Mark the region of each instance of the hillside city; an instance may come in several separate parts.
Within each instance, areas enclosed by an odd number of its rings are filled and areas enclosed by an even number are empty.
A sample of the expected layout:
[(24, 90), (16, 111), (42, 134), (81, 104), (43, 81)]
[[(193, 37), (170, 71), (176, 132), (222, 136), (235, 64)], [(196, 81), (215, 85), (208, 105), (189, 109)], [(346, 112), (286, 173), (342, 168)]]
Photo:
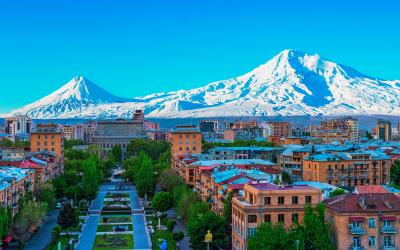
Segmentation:
[(0, 232), (3, 249), (97, 249), (230, 249), (239, 250), (278, 249), (326, 249), (353, 250), (376, 249), (392, 250), (399, 249), (400, 211), (400, 124), (393, 124), (389, 120), (376, 119), (374, 128), (364, 130), (356, 117), (325, 117), (318, 125), (300, 126), (292, 123), (289, 117), (286, 121), (235, 118), (225, 122), (217, 119), (202, 119), (197, 122), (185, 122), (169, 129), (146, 117), (143, 110), (135, 110), (130, 118), (96, 120), (68, 123), (62, 121), (36, 120), (24, 114), (6, 117), (0, 127)]

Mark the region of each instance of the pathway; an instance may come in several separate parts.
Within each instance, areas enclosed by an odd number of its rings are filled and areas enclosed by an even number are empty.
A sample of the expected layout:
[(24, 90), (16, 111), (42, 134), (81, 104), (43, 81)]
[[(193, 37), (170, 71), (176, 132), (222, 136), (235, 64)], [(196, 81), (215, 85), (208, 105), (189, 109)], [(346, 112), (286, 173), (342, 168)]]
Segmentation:
[(29, 250), (41, 250), (46, 249), (46, 247), (50, 244), (52, 237), (52, 232), (54, 228), (57, 224), (57, 220), (59, 212), (59, 210), (52, 210), (47, 216), (43, 222), (39, 230), (30, 241), (26, 244), (24, 249)]
[(177, 219), (176, 211), (175, 208), (172, 208), (166, 212), (168, 218), (171, 218), (175, 220), (176, 222), (176, 224), (173, 231), (176, 232), (183, 232), (185, 236), (183, 240), (180, 243), (180, 249), (184, 250), (188, 250), (191, 249), (190, 246), (190, 237), (188, 236), (188, 232), (185, 224), (182, 219)]
[[(130, 200), (132, 212), (133, 235), (134, 243), (134, 249), (151, 249), (151, 241), (148, 232), (146, 228), (145, 218), (143, 209), (141, 205), (136, 191), (131, 191), (130, 194)], [(140, 209), (141, 213), (139, 214), (134, 214), (134, 212), (138, 212)]]

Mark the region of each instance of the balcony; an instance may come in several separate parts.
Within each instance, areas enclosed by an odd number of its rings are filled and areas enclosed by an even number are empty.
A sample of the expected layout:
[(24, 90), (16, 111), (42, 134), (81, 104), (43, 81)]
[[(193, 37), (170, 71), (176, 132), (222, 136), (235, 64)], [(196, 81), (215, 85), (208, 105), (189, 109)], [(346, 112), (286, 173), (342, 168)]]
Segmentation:
[(349, 250), (365, 250), (365, 248), (361, 246), (360, 247), (356, 247), (352, 245), (349, 247)]
[(393, 245), (389, 246), (384, 246), (380, 248), (383, 250), (396, 250), (396, 247)]
[(391, 234), (395, 234), (396, 232), (396, 228), (393, 226), (383, 226), (381, 229), (381, 233)]
[(350, 227), (349, 229), (351, 234), (356, 235), (364, 235), (366, 232), (364, 228), (360, 227)]

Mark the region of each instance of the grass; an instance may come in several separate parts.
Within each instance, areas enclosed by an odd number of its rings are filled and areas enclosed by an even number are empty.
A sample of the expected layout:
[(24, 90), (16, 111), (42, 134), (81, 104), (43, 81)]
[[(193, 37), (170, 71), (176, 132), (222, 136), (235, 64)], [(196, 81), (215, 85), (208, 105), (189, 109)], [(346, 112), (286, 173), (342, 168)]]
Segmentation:
[(129, 215), (124, 215), (116, 214), (118, 215), (108, 216), (102, 216), (100, 222), (103, 223), (103, 218), (107, 218), (107, 222), (110, 223), (116, 223), (127, 222), (131, 222), (132, 220), (131, 216)]
[[(112, 225), (106, 224), (108, 225), (98, 225), (97, 232), (113, 232), (113, 227), (116, 226), (120, 226), (118, 225)], [(128, 231), (132, 231), (133, 228), (132, 224), (127, 224), (129, 225), (119, 225), (122, 226), (126, 226), (128, 227)]]
[(156, 249), (158, 250), (160, 245), (162, 244), (162, 241), (158, 239), (163, 239), (167, 240), (168, 244), (168, 250), (175, 250), (176, 248), (176, 243), (174, 239), (173, 241), (173, 232), (166, 230), (157, 230), (152, 236), (153, 249), (156, 250)]
[[(133, 249), (134, 244), (133, 239), (133, 235), (131, 234), (117, 234), (113, 235), (107, 235), (107, 237), (105, 241), (103, 235), (96, 235), (95, 241), (93, 246), (93, 250), (97, 250), (122, 249)], [(124, 242), (126, 244), (115, 244), (113, 245), (111, 241), (112, 238), (117, 239)]]

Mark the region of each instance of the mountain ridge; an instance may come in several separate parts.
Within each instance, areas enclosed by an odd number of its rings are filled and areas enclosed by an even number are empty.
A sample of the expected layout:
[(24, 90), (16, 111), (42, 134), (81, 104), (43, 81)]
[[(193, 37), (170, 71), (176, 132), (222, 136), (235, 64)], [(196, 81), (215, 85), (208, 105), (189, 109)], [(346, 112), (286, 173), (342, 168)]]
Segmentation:
[(386, 114), (399, 115), (400, 93), (400, 80), (388, 81), (367, 76), (350, 67), (335, 63), (316, 54), (309, 54), (294, 50), (284, 50), (265, 63), (242, 75), (230, 79), (212, 82), (202, 87), (191, 89), (157, 93), (133, 98), (124, 98), (115, 96), (83, 77), (75, 77), (62, 87), (51, 94), (9, 114), (15, 114), (19, 113), (28, 114), (35, 118), (106, 118), (127, 117), (131, 116), (134, 109), (144, 109), (147, 117), (168, 118), (212, 117), (237, 116), (279, 116), (302, 115), (327, 115)]

